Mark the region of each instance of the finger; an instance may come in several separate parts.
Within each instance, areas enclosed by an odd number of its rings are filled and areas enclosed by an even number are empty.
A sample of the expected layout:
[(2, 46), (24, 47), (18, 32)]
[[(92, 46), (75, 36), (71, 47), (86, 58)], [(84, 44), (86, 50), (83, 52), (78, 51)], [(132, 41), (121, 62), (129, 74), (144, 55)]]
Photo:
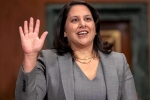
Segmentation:
[(21, 25), (19, 28), (20, 37), (22, 38), (24, 35)]
[(29, 28), (29, 33), (32, 32), (33, 32), (33, 28), (34, 24), (32, 16), (30, 19)]
[(37, 19), (34, 31), (35, 33), (39, 33), (40, 24), (40, 20), (38, 19)]
[(48, 33), (47, 31), (45, 32), (41, 35), (40, 39), (44, 41)]
[(24, 34), (28, 34), (28, 22), (26, 21), (24, 21)]

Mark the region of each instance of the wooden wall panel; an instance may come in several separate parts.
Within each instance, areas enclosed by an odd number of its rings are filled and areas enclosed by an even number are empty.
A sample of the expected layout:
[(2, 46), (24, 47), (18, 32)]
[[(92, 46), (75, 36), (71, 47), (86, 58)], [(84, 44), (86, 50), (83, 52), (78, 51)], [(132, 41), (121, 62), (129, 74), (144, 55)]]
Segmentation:
[(23, 21), (27, 19), (31, 16), (35, 18), (38, 18), (37, 14), (38, 10), (37, 8), (38, 8), (37, 4), (38, 2), (34, 0), (29, 1), (23, 0), (25, 1), (16, 0), (12, 0), (8, 2), (5, 1), (7, 0), (2, 0), (4, 1), (0, 3), (1, 14), (0, 15), (0, 100), (13, 100), (14, 98), (14, 94), (15, 84), (19, 68), (20, 64), (21, 65), (23, 58), (23, 53), (21, 47), (20, 39), (19, 35), (18, 28), (20, 25), (23, 25)]
[[(65, 3), (71, 0), (9, 0), (9, 2), (6, 0), (1, 0), (0, 7), (0, 100), (14, 100), (14, 96), (15, 84), (19, 69), (23, 59), (23, 54), (21, 46), (19, 34), (18, 29), (19, 26), (22, 25), (24, 20), (29, 20), (30, 17), (34, 17), (35, 19), (39, 18), (41, 21), (41, 28), (40, 33), (44, 31), (45, 29), (45, 5), (49, 3)], [(148, 0), (85, 0), (91, 3), (134, 3), (132, 2), (139, 3), (144, 3), (148, 4), (149, 9), (148, 10), (149, 16), (148, 14), (149, 20), (149, 40), (150, 38), (150, 1)], [(149, 50), (150, 48), (150, 43), (149, 45)]]

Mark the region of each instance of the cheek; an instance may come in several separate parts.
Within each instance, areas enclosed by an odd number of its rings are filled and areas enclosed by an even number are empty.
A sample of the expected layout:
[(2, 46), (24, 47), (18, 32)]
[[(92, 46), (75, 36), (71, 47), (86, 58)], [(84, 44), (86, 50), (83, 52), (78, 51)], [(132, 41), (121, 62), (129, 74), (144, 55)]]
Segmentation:
[(93, 25), (92, 24), (91, 29), (94, 34), (96, 34), (96, 29), (95, 25)]
[(74, 25), (69, 25), (66, 29), (66, 31), (64, 31), (68, 34), (66, 35), (72, 35), (76, 33), (76, 27), (72, 26)]
[(64, 37), (65, 36), (69, 39), (73, 37), (74, 37), (74, 35), (73, 28), (69, 26), (68, 26), (65, 31), (64, 33)]

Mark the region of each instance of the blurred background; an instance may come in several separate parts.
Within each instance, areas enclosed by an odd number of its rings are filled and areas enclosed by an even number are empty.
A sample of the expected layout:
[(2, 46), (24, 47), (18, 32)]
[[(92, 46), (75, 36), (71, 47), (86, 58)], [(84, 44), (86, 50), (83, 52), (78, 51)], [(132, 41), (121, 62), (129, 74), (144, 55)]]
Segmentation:
[[(150, 78), (149, 74), (150, 68), (150, 61), (149, 63), (150, 57), (150, 0), (84, 0), (91, 4), (98, 12), (100, 16), (101, 22), (101, 29), (100, 33), (104, 40), (115, 43), (114, 50), (115, 51), (124, 53), (127, 58), (129, 65), (134, 77), (137, 93), (139, 100), (150, 100)], [(24, 20), (29, 21), (29, 18), (32, 17), (35, 19), (40, 19), (41, 23), (40, 34), (46, 30), (50, 32), (49, 33), (45, 42), (43, 49), (48, 49), (52, 47), (53, 35), (53, 26), (60, 10), (62, 6), (71, 0), (11, 0), (9, 1), (5, 0), (1, 0), (0, 5), (0, 100), (15, 100), (15, 86), (18, 73), (21, 64), (23, 60), (23, 51), (22, 51), (18, 27), (23, 25)]]

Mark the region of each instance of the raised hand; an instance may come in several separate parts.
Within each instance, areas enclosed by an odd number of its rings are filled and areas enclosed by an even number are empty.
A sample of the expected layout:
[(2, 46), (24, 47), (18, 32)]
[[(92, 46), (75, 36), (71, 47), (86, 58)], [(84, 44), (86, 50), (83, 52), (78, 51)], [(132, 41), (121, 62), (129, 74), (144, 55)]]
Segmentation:
[(36, 62), (39, 51), (42, 49), (45, 39), (48, 33), (49, 32), (45, 32), (40, 36), (42, 37), (37, 36), (39, 35), (40, 21), (41, 20), (37, 20), (36, 22), (35, 29), (34, 26), (34, 22), (33, 18), (30, 18), (29, 27), (28, 26), (28, 22), (26, 21), (24, 21), (24, 31), (21, 26), (20, 28), (19, 26), (19, 30), (21, 39), (22, 46), (24, 53), (23, 68), (25, 72), (29, 72), (36, 66)]
[(37, 20), (36, 22), (35, 29), (34, 26), (34, 22), (33, 18), (30, 18), (29, 28), (28, 26), (28, 22), (26, 21), (24, 21), (24, 32), (21, 26), (20, 25), (19, 29), (21, 40), (22, 46), (24, 53), (25, 54), (29, 55), (30, 54), (35, 54), (33, 53), (37, 54), (42, 48), (46, 37), (48, 33), (49, 32), (45, 32), (40, 36), (42, 37), (37, 36), (39, 35), (40, 21), (41, 20)]

